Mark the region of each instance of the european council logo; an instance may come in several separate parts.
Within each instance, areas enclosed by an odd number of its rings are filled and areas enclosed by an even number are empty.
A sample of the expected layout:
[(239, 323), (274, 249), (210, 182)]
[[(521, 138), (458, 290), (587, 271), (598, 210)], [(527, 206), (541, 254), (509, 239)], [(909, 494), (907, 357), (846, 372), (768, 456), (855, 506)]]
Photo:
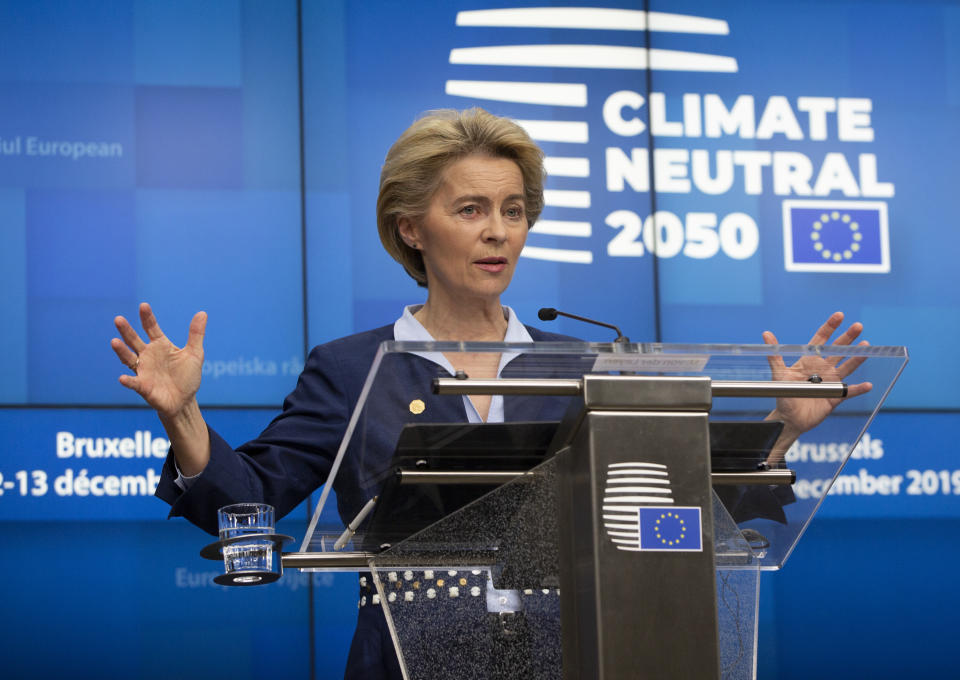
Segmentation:
[(667, 551), (702, 552), (701, 508), (697, 507), (648, 506), (639, 508), (640, 551)]
[(888, 273), (890, 269), (887, 206), (882, 202), (847, 201), (784, 200), (783, 208), (785, 270), (800, 272), (829, 272)]

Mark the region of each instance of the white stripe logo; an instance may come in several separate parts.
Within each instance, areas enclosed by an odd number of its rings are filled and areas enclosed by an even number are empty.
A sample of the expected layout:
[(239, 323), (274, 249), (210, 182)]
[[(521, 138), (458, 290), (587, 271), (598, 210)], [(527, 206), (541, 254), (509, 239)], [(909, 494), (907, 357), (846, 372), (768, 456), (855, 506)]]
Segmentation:
[(640, 541), (639, 508), (644, 505), (664, 506), (674, 504), (667, 466), (660, 464), (635, 462), (637, 463), (617, 463), (608, 465), (602, 508), (602, 514), (605, 531), (610, 539), (620, 551), (640, 551)]

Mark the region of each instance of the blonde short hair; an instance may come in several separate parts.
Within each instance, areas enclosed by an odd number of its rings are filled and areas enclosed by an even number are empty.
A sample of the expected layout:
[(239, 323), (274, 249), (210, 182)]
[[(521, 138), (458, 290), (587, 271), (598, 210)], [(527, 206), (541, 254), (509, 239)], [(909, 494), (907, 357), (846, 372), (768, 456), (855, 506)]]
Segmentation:
[(419, 219), (427, 213), (430, 201), (440, 184), (445, 169), (455, 161), (475, 153), (513, 160), (520, 169), (523, 181), (528, 229), (536, 222), (543, 208), (543, 187), (545, 176), (542, 151), (521, 127), (509, 119), (497, 116), (479, 108), (463, 110), (438, 110), (428, 112), (407, 129), (389, 150), (382, 168), (377, 205), (377, 219), (380, 238), (387, 251), (420, 286), (427, 286), (427, 277), (421, 252), (407, 245), (400, 236), (398, 221), (403, 217)]

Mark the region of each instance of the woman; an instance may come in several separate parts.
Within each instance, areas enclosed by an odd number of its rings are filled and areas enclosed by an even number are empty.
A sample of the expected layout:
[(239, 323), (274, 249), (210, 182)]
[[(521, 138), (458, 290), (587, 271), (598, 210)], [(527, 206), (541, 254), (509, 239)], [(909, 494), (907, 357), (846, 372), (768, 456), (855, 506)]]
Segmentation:
[[(520, 126), (479, 109), (461, 112), (438, 111), (421, 118), (403, 134), (388, 152), (381, 176), (377, 208), (379, 233), (386, 249), (428, 293), (424, 305), (408, 307), (395, 324), (322, 345), (311, 352), (297, 386), (285, 402), (283, 411), (256, 440), (234, 450), (206, 425), (195, 397), (200, 384), (206, 314), (200, 311), (191, 322), (186, 346), (178, 349), (163, 334), (148, 304), (139, 307), (145, 342), (122, 316), (114, 320), (121, 337), (110, 341), (119, 359), (136, 374), (120, 376), (120, 383), (141, 395), (157, 412), (172, 444), (156, 494), (172, 505), (171, 515), (182, 515), (215, 535), (217, 507), (240, 501), (262, 501), (274, 505), (281, 517), (324, 482), (378, 345), (384, 340), (539, 341), (569, 339), (525, 326), (499, 300), (509, 284), (530, 227), (536, 222), (543, 205), (543, 154)], [(348, 662), (347, 677), (401, 677), (379, 607), (362, 608)], [(437, 363), (452, 374), (461, 369), (476, 379), (507, 374), (507, 360), (492, 354), (452, 354), (432, 359), (410, 356), (397, 383), (416, 384), (437, 373)], [(495, 422), (530, 416), (501, 397), (475, 396), (458, 401), (428, 401), (425, 407), (441, 421)], [(349, 451), (336, 487), (341, 516), (348, 522), (371, 494), (361, 470), (351, 469)], [(780, 402), (776, 415), (786, 419), (791, 436), (820, 422), (837, 403), (820, 399), (811, 403)], [(367, 446), (387, 457), (392, 450), (404, 408), (384, 404), (382, 422)], [(844, 378), (857, 365), (850, 362), (817, 368), (824, 380)], [(835, 313), (811, 340), (824, 345), (843, 320)], [(809, 367), (787, 367), (773, 362), (775, 376), (788, 380), (794, 371), (806, 375)], [(835, 341), (850, 344), (862, 330), (857, 323)], [(863, 385), (851, 388), (851, 396), (870, 388)], [(764, 341), (777, 342), (771, 333)]]

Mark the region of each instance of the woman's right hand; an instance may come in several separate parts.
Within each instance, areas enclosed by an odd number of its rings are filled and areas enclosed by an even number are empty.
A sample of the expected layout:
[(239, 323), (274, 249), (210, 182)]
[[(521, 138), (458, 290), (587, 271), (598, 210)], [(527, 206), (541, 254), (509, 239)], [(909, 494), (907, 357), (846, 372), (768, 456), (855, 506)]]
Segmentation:
[(195, 402), (195, 396), (200, 386), (204, 353), (203, 344), (207, 316), (205, 312), (198, 312), (190, 323), (188, 340), (184, 348), (178, 348), (164, 335), (148, 303), (140, 303), (139, 313), (143, 329), (149, 341), (145, 343), (126, 319), (120, 315), (115, 318), (114, 323), (121, 337), (111, 339), (111, 346), (122, 363), (136, 375), (121, 375), (119, 380), (122, 385), (137, 392), (150, 406), (154, 408), (165, 423), (176, 420)]

